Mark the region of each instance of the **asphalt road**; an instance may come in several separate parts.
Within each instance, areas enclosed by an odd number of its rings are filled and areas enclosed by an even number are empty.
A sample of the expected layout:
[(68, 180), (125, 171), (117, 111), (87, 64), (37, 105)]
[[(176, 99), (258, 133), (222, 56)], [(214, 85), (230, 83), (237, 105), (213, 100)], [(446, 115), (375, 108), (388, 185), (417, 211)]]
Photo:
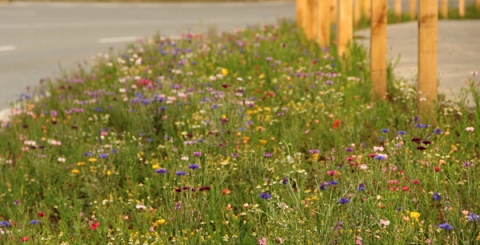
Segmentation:
[(8, 107), (8, 103), (17, 100), (20, 94), (26, 91), (27, 86), (36, 86), (41, 78), (60, 76), (60, 66), (66, 70), (74, 68), (77, 63), (90, 60), (91, 56), (99, 52), (108, 52), (110, 47), (118, 50), (125, 47), (125, 43), (140, 38), (152, 37), (158, 30), (163, 35), (177, 35), (183, 32), (195, 32), (204, 31), (214, 25), (220, 30), (231, 30), (235, 28), (242, 28), (250, 24), (260, 24), (275, 23), (278, 18), (292, 18), (295, 14), (295, 2), (290, 1), (270, 2), (230, 3), (67, 3), (38, 3), (16, 2), (8, 4), (0, 4), (0, 110)]

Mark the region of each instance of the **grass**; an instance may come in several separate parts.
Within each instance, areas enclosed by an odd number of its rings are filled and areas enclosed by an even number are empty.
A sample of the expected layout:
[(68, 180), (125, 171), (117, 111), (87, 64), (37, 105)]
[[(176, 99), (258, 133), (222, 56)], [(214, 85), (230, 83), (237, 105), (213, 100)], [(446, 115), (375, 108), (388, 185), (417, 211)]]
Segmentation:
[[(15, 114), (10, 121), (1, 123), (0, 160), (1, 175), (0, 240), (2, 244), (188, 244), (473, 244), (480, 240), (479, 217), (479, 163), (480, 89), (473, 75), (470, 88), (464, 90), (456, 105), (438, 107), (435, 125), (427, 125), (416, 112), (418, 102), (414, 89), (391, 78), (389, 99), (373, 102), (370, 97), (371, 85), (363, 48), (353, 46), (348, 64), (334, 56), (335, 47), (324, 51), (312, 42), (290, 21), (280, 21), (277, 25), (252, 27), (233, 33), (186, 34), (176, 40), (157, 36), (132, 44), (119, 54), (107, 53), (95, 56), (90, 65), (68, 73), (62, 79), (45, 81), (36, 88), (21, 95)], [(474, 107), (467, 107), (466, 95), (472, 95)]]

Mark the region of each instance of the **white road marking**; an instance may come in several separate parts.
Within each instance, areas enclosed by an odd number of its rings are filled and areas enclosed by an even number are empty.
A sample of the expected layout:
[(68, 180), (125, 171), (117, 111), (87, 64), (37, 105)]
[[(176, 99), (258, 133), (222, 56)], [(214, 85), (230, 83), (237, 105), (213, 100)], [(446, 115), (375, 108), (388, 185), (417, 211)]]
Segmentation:
[(16, 47), (11, 45), (6, 45), (8, 46), (0, 46), (0, 52), (7, 51), (12, 51), (16, 49)]
[(126, 42), (130, 42), (135, 41), (139, 38), (136, 36), (126, 36), (128, 37), (123, 37), (105, 38), (101, 38), (97, 41), (100, 43), (111, 43)]

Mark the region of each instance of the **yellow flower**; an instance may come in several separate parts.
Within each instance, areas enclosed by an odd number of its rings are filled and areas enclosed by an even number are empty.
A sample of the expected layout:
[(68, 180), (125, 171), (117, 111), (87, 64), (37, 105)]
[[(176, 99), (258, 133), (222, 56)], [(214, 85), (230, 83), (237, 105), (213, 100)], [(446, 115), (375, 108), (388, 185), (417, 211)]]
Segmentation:
[(418, 212), (410, 212), (410, 217), (416, 220), (417, 222), (420, 216), (420, 213)]
[(165, 219), (160, 219), (156, 221), (155, 221), (153, 225), (155, 227), (162, 225), (168, 224), (167, 223)]
[(98, 160), (95, 158), (89, 158), (88, 161), (91, 162), (95, 162)]
[(79, 162), (78, 161), (77, 166), (81, 166), (85, 165), (85, 162)]
[(154, 164), (153, 166), (152, 164), (152, 169), (159, 169), (160, 167), (160, 165), (158, 164)]
[(224, 76), (228, 75), (228, 70), (226, 68), (222, 68), (221, 71), (222, 75), (224, 75)]
[(267, 140), (259, 140), (259, 143), (262, 144), (267, 144)]
[(77, 169), (72, 169), (71, 172), (73, 174), (77, 174), (81, 172)]

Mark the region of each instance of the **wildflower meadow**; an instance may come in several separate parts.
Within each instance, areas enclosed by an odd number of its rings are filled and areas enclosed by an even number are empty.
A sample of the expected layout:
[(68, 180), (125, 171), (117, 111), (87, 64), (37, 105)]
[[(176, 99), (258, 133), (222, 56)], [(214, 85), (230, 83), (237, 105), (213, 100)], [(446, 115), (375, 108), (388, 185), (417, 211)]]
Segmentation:
[(366, 50), (352, 45), (350, 59), (338, 59), (334, 47), (321, 49), (290, 21), (284, 20), (275, 25), (249, 27), (242, 30), (220, 33), (214, 30), (201, 34), (185, 34), (175, 39), (159, 35), (133, 43), (118, 53), (101, 53), (94, 55), (88, 63), (57, 78), (43, 80), (38, 86), (22, 94), (13, 109), (15, 115), (1, 123), (0, 134), (0, 202), (0, 244), (204, 244), (477, 244), (480, 240), (480, 172), (479, 168), (480, 92), (477, 73), (473, 71), (468, 89), (463, 90), (456, 101), (439, 101), (434, 119), (428, 121), (415, 113), (419, 102), (413, 86), (389, 75), (389, 96), (383, 100), (372, 101)]

